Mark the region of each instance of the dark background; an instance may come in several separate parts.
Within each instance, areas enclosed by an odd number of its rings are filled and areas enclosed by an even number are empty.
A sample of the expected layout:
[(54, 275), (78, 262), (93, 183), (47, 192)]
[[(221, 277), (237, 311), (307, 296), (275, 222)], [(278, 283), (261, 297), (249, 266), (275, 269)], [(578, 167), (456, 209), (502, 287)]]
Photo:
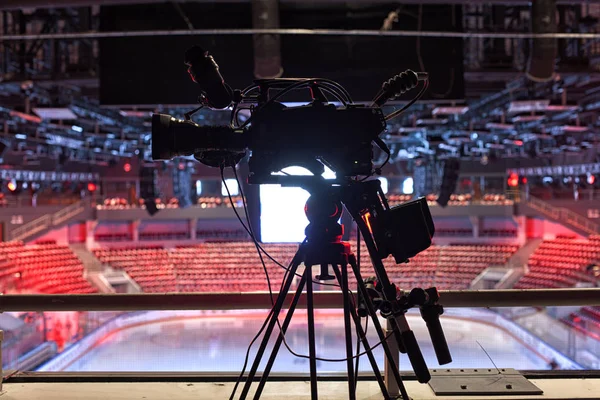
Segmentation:
[[(227, 83), (234, 88), (244, 88), (253, 81), (253, 37), (246, 35), (231, 36), (166, 36), (110, 38), (100, 40), (100, 100), (103, 105), (195, 104), (199, 89), (190, 81), (183, 63), (185, 50), (195, 44), (201, 45), (213, 54)], [(321, 77), (336, 80), (349, 90), (355, 101), (370, 101), (384, 81), (406, 69), (421, 70), (417, 54), (417, 39), (412, 37), (303, 36), (282, 35), (281, 40), (281, 55), (284, 77)], [(389, 12), (397, 8), (395, 4), (348, 8), (342, 4), (301, 6), (283, 2), (280, 6), (280, 28), (367, 29), (379, 30)], [(460, 99), (464, 97), (464, 88), (462, 58), (462, 39), (448, 38), (420, 38), (420, 51), (424, 68), (430, 75), (430, 87), (424, 99)], [(103, 6), (101, 10), (101, 31), (134, 30), (162, 30), (189, 29), (172, 3), (149, 5)], [(181, 8), (196, 29), (230, 29), (252, 28), (252, 12), (250, 3), (180, 3)], [(449, 6), (423, 6), (422, 30), (462, 31), (462, 16), (460, 8)], [(413, 30), (417, 28), (417, 6), (404, 6), (394, 29)], [(407, 97), (415, 96), (413, 91)]]

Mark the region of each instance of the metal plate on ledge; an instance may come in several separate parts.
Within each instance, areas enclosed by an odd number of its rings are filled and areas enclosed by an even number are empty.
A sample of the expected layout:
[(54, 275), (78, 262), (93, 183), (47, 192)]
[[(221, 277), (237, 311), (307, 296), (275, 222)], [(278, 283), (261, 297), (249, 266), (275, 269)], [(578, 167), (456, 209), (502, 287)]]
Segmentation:
[(514, 369), (508, 368), (497, 369), (493, 368), (489, 369), (485, 368), (483, 369), (436, 369), (430, 370), (431, 374), (431, 378), (429, 385), (436, 395), (444, 396), (469, 395), (473, 396), (478, 395), (540, 395), (544, 392), (529, 381)]

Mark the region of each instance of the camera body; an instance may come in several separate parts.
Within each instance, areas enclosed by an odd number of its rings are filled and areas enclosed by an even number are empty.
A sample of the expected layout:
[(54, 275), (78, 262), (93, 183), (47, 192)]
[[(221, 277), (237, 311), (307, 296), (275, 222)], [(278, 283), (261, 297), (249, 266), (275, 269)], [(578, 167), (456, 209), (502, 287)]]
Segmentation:
[(312, 103), (304, 106), (290, 107), (276, 102), (254, 113), (251, 126), (245, 133), (248, 137), (248, 147), (252, 152), (249, 162), (250, 182), (258, 184), (267, 182), (271, 174), (289, 166), (301, 166), (306, 168), (316, 176), (320, 176), (324, 171), (325, 165), (335, 172), (338, 178), (371, 174), (373, 167), (372, 161), (373, 157), (372, 141), (385, 129), (385, 121), (381, 109), (355, 105), (339, 108), (332, 104)]

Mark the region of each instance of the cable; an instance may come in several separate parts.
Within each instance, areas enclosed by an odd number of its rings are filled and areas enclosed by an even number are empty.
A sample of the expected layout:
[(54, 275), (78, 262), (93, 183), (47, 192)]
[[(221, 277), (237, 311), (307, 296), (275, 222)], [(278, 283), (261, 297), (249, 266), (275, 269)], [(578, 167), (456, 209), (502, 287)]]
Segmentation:
[[(230, 195), (222, 170), (221, 177), (222, 181), (228, 193), (228, 196), (234, 212), (238, 220), (244, 229), (250, 236), (255, 242), (264, 255), (272, 261), (277, 265), (283, 269), (288, 270), (290, 268), (285, 266), (271, 256), (260, 244), (255, 238), (253, 234), (243, 221), (236, 208), (231, 195)], [(340, 287), (338, 284), (332, 284), (313, 280), (313, 282), (318, 284), (327, 286)], [(294, 274), (301, 279), (302, 275), (301, 274), (296, 273)], [(242, 187), (241, 186), (238, 178), (238, 187)]]
[(418, 95), (416, 96), (404, 106), (398, 110), (397, 110), (386, 116), (385, 115), (385, 120), (388, 121), (396, 117), (405, 111), (421, 98), (427, 89), (429, 85), (429, 80), (425, 80), (422, 88)]
[[(259, 249), (258, 241), (256, 240), (252, 230), (244, 196), (238, 176), (234, 166), (233, 165), (234, 174), (239, 187), (249, 228), (244, 225), (236, 209), (229, 189), (224, 178), (224, 168), (220, 167), (221, 173), (221, 177), (233, 209), (240, 222), (253, 239), (255, 244), (266, 275), (272, 306), (260, 329), (248, 346), (245, 357), (243, 367), (237, 379), (229, 399), (233, 400), (234, 397), (240, 382), (244, 375), (247, 367), (250, 351), (252, 347), (265, 328), (269, 320), (273, 315), (275, 305), (270, 280), (266, 266), (266, 265)], [(285, 282), (290, 271), (293, 260), (292, 260), (287, 268), (280, 285), (280, 293), (283, 288)], [(281, 332), (281, 327), (277, 318), (277, 324)]]
[[(240, 192), (249, 229), (249, 233), (251, 236), (257, 249), (267, 280), (272, 306), (273, 309), (275, 303), (273, 297), (271, 285), (265, 262), (260, 253), (260, 247), (252, 229), (246, 204), (245, 198), (239, 178), (235, 169), (235, 167), (232, 167), (236, 181), (240, 190)], [(290, 348), (286, 340), (285, 335), (278, 319), (277, 320), (277, 324), (284, 344), (288, 351), (295, 356), (301, 358), (309, 358), (309, 356), (299, 354)], [(280, 291), (283, 287), (283, 283), (287, 277), (287, 275), (290, 271), (290, 267), (288, 267), (281, 284)], [(227, 185), (223, 179), (227, 192), (233, 207), (232, 199)], [(329, 360), (322, 358), (317, 358), (317, 360), (324, 361), (334, 361), (334, 359)], [(353, 302), (352, 306), (356, 309), (356, 302), (353, 297)], [(315, 283), (321, 284), (321, 282), (311, 281)], [(352, 295), (354, 294), (349, 290), (347, 291)], [(338, 286), (337, 284), (332, 286)], [(298, 276), (302, 275), (296, 274)], [(346, 359), (341, 360), (345, 361)]]
[[(257, 240), (248, 228), (243, 223), (239, 214), (235, 208), (231, 194), (225, 181), (223, 168), (221, 168), (221, 172), (222, 180), (224, 184), (234, 211), (239, 220), (255, 242), (255, 245), (263, 251), (267, 255), (269, 254), (259, 245)], [(356, 359), (366, 354), (382, 344), (382, 341), (380, 341), (364, 351), (353, 356), (339, 359), (333, 359), (320, 357), (316, 357), (315, 360), (326, 362), (345, 362), (349, 359)], [(290, 348), (287, 342), (279, 321), (277, 318), (277, 325), (280, 331), (279, 333), (282, 337), (282, 341), (289, 352), (296, 357), (310, 359), (310, 356), (297, 353)], [(291, 268), (291, 263), (289, 267), (282, 267), (286, 270), (280, 288), (280, 292)], [(268, 281), (271, 298), (273, 305), (269, 314), (263, 325), (264, 326), (272, 313), (274, 305), (270, 284), (270, 281)], [(261, 329), (250, 345), (247, 354), (248, 354), (251, 347), (264, 328), (262, 326)], [(240, 182), (234, 167), (234, 174), (239, 187), (241, 188)], [(248, 216), (244, 199), (243, 192), (240, 190), (246, 212), (246, 216)], [(353, 302), (352, 306), (356, 309), (356, 300), (352, 296)], [(240, 380), (246, 370), (244, 368), (238, 379)], [(387, 340), (393, 332), (393, 331), (384, 338)], [(325, 283), (313, 281), (313, 283), (323, 284)], [(266, 267), (263, 260), (263, 264), (266, 273)], [(328, 285), (340, 287), (339, 285), (335, 285), (330, 284)], [(237, 387), (239, 383), (236, 383), (234, 391)], [(247, 366), (247, 361), (246, 359), (244, 366)], [(281, 264), (273, 259), (277, 264), (281, 265)], [(302, 276), (296, 273), (297, 276), (301, 277)], [(354, 294), (350, 291), (349, 291), (352, 295)]]
[[(360, 231), (357, 227), (357, 258), (356, 262), (357, 264), (357, 268), (360, 272)], [(356, 389), (358, 378), (359, 365), (359, 361), (360, 357), (356, 358), (355, 371), (355, 382), (354, 387), (356, 391)], [(358, 329), (357, 331), (357, 348), (356, 353), (358, 354), (360, 351), (360, 339), (358, 336)], [(368, 326), (368, 317), (367, 320), (364, 333), (366, 338), (366, 329)]]
[[(328, 79), (320, 78), (307, 78), (299, 81), (285, 88), (265, 102), (258, 111), (273, 103), (274, 101), (293, 90), (301, 87), (308, 84), (313, 83), (327, 83), (342, 91), (345, 97), (349, 99), (350, 97), (347, 91), (340, 85), (336, 82)], [(252, 119), (252, 115), (241, 127), (239, 128), (243, 128), (249, 124)]]
[[(356, 357), (355, 367), (355, 371), (354, 375), (355, 379), (354, 387), (356, 391), (356, 389), (358, 381), (359, 365), (359, 363), (360, 357)], [(369, 323), (368, 325), (369, 320), (367, 317), (365, 323), (364, 336), (366, 339), (367, 335), (368, 329)], [(360, 347), (361, 341), (359, 337), (357, 337), (357, 348), (356, 353), (358, 354), (360, 351)], [(358, 334), (358, 329), (357, 331), (357, 336)]]
[(243, 367), (237, 379), (232, 392), (230, 396), (229, 400), (233, 400), (238, 387), (245, 373), (249, 359), (250, 350), (260, 335), (261, 335), (265, 328), (269, 319), (273, 313), (273, 307), (272, 307), (266, 319), (264, 320), (263, 324), (258, 332), (250, 343), (247, 349), (244, 362)]

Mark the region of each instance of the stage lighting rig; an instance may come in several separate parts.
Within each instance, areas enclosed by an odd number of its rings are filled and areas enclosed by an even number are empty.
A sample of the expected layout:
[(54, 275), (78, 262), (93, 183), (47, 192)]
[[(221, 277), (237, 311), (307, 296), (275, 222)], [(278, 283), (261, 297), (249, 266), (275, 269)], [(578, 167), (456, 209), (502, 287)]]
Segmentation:
[[(193, 156), (202, 163), (217, 168), (233, 167), (250, 152), (248, 182), (252, 184), (277, 184), (302, 187), (312, 195), (304, 207), (310, 222), (305, 231), (306, 236), (284, 278), (284, 283), (270, 313), (268, 325), (240, 398), (245, 399), (276, 323), (281, 330), (266, 366), (254, 398), (259, 398), (299, 297), (306, 285), (308, 313), (312, 313), (312, 266), (319, 266), (322, 279), (337, 279), (343, 291), (349, 392), (354, 393), (350, 318), (353, 319), (385, 398), (393, 399), (386, 389), (365, 335), (361, 333), (360, 316), (370, 315), (387, 358), (392, 356), (376, 314), (378, 310), (388, 319), (400, 348), (406, 350), (419, 382), (429, 382), (430, 375), (414, 335), (405, 317), (406, 310), (419, 306), (443, 357), (439, 359), (441, 365), (451, 361), (438, 317), (441, 313), (435, 288), (425, 290), (405, 301), (396, 287), (389, 279), (382, 260), (392, 255), (397, 263), (405, 262), (430, 246), (435, 229), (427, 203), (424, 198), (390, 208), (378, 179), (367, 179), (382, 171), (373, 164), (373, 144), (377, 145), (390, 159), (390, 150), (379, 136), (386, 130), (386, 122), (399, 115), (422, 96), (428, 85), (427, 74), (407, 70), (386, 81), (369, 106), (354, 103), (345, 88), (333, 81), (321, 78), (283, 79), (259, 79), (243, 90), (232, 90), (225, 82), (214, 59), (202, 48), (196, 46), (186, 52), (186, 63), (190, 77), (200, 86), (202, 106), (214, 109), (231, 108), (231, 123), (227, 126), (202, 126), (192, 121), (190, 112), (183, 121), (164, 114), (154, 114), (152, 118), (152, 155), (155, 160), (165, 160), (180, 156)], [(344, 206), (356, 223), (363, 237), (373, 264), (376, 281), (363, 281), (358, 264), (349, 243), (341, 241), (343, 227), (337, 223)], [(399, 95), (417, 87), (421, 83), (422, 88), (418, 95), (403, 107), (387, 115), (383, 113), (382, 106)], [(277, 319), (301, 262), (306, 267), (282, 327)], [(316, 400), (316, 354), (314, 350), (314, 324), (309, 316), (309, 345), (311, 365), (311, 397)], [(282, 104), (284, 95), (303, 88), (310, 94), (310, 103), (293, 107)], [(353, 304), (348, 289), (348, 271), (355, 274), (361, 304)], [(289, 166), (300, 166), (309, 170), (313, 176), (273, 175)], [(397, 368), (392, 372), (404, 399), (408, 398)], [(321, 178), (326, 166), (336, 173), (336, 180)], [(250, 116), (243, 123), (237, 122), (240, 110), (250, 110)], [(331, 266), (335, 276), (329, 275), (327, 266)]]

